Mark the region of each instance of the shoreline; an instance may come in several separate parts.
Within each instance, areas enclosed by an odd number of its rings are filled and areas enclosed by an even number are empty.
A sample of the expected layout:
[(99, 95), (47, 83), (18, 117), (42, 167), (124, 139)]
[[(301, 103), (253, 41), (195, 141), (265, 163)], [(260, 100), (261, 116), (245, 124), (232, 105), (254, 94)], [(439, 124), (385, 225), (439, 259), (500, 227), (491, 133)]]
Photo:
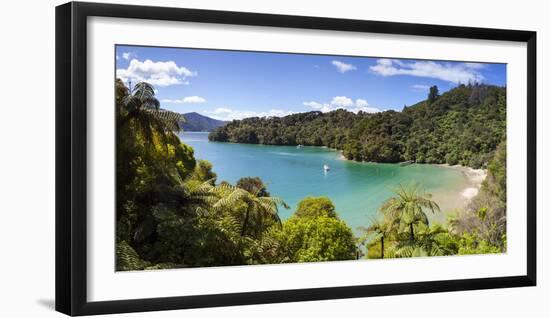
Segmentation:
[[(466, 178), (468, 182), (468, 186), (461, 191), (460, 194), (466, 201), (468, 204), (479, 193), (482, 183), (486, 179), (487, 175), (487, 169), (476, 169), (458, 164), (456, 165), (450, 165), (446, 163), (436, 164), (424, 163), (419, 164), (422, 165), (428, 165), (437, 166), (458, 171), (462, 173)], [(365, 163), (378, 163), (376, 162), (361, 161), (356, 161), (348, 159), (343, 155), (343, 150), (333, 149), (339, 153), (339, 159), (352, 162)], [(420, 163), (411, 163), (415, 165)]]
[(435, 164), (435, 165), (459, 171), (464, 174), (467, 179), (470, 185), (464, 189), (461, 194), (468, 202), (472, 200), (478, 194), (480, 189), (483, 182), (487, 176), (487, 169), (476, 169), (460, 165), (452, 165), (446, 164)]
[[(429, 165), (442, 167), (455, 170), (460, 172), (467, 178), (468, 186), (461, 191), (460, 194), (468, 203), (478, 194), (482, 184), (485, 179), (487, 175), (487, 169), (475, 169), (470, 167), (459, 165), (450, 165), (446, 163), (437, 164), (423, 163), (419, 165)], [(306, 147), (317, 147), (326, 149), (334, 151), (339, 153), (338, 159), (346, 161), (357, 163), (376, 163), (378, 162), (359, 161), (351, 160), (346, 158), (343, 154), (343, 150), (332, 148), (325, 146), (303, 146)], [(292, 145), (269, 145), (272, 146), (294, 146)], [(190, 132), (193, 133), (210, 133), (208, 132)], [(256, 145), (262, 145), (261, 143)], [(419, 164), (417, 163), (411, 163), (414, 164)]]
[[(483, 182), (487, 175), (487, 171), (483, 169), (474, 169), (467, 166), (431, 163), (413, 163), (409, 164), (389, 163), (376, 163), (382, 170), (386, 169), (385, 165), (394, 166), (408, 176), (411, 170), (412, 176), (407, 179), (396, 179), (389, 175), (384, 179), (379, 180), (380, 186), (371, 189), (376, 197), (381, 194), (386, 195), (386, 190), (390, 189), (387, 184), (391, 186), (403, 181), (416, 179), (422, 183), (424, 177), (430, 179), (431, 185), (423, 184), (430, 187), (424, 190), (431, 194), (433, 199), (440, 207), (441, 213), (428, 213), (429, 222), (444, 223), (449, 215), (455, 211), (468, 209), (472, 201), (479, 193)], [(358, 165), (376, 167), (373, 162), (349, 160), (344, 157), (342, 150), (319, 146), (304, 146), (304, 148), (319, 149), (320, 153), (327, 153), (327, 160), (341, 161), (341, 164), (334, 162), (335, 167), (343, 164), (343, 167)], [(341, 203), (348, 224), (365, 225), (358, 221), (352, 209), (358, 209), (355, 203)], [(243, 144), (241, 143), (219, 142), (230, 144), (250, 146), (263, 146), (281, 150), (288, 149), (292, 152), (301, 153), (295, 146), (281, 145)], [(380, 204), (376, 203), (378, 199), (371, 199), (368, 216), (379, 208)], [(337, 193), (334, 195), (328, 190), (327, 194), (335, 203), (342, 194)], [(201, 132), (188, 133), (189, 138), (194, 139), (193, 134), (205, 136), (209, 133)], [(303, 196), (311, 195), (310, 191), (300, 190), (307, 194)], [(442, 175), (443, 180), (438, 180), (437, 174)], [(355, 195), (346, 201), (355, 201)], [(184, 136), (179, 134), (185, 144)], [(281, 194), (287, 192), (283, 189)], [(312, 154), (318, 154), (315, 150)], [(297, 201), (290, 204), (297, 204)], [(311, 153), (306, 150), (306, 154)], [(436, 180), (432, 180), (435, 175)], [(357, 193), (353, 191), (349, 193)]]

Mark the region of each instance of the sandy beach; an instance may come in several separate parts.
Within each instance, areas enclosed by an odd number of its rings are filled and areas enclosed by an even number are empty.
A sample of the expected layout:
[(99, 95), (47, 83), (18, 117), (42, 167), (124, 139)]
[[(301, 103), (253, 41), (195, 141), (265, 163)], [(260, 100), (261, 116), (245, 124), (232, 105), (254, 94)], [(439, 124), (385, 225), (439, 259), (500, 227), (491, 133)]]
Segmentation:
[(431, 217), (431, 219), (443, 223), (449, 214), (458, 209), (465, 209), (474, 197), (478, 194), (482, 184), (487, 175), (487, 171), (483, 169), (475, 169), (458, 165), (451, 166), (447, 164), (436, 164), (439, 166), (456, 170), (463, 174), (466, 180), (465, 187), (459, 190), (459, 192), (447, 191), (437, 192), (433, 193), (436, 200), (438, 200), (442, 212)]
[[(458, 209), (462, 209), (466, 208), (473, 198), (479, 193), (481, 186), (487, 175), (487, 169), (476, 169), (460, 165), (438, 164), (425, 164), (441, 167), (448, 169), (452, 169), (459, 172), (464, 176), (465, 182), (462, 188), (450, 190), (448, 189), (444, 189), (432, 191), (433, 198), (437, 200), (441, 209), (442, 213), (434, 215), (429, 215), (430, 218), (438, 221), (443, 222), (448, 214)], [(342, 150), (337, 150), (339, 153), (339, 159), (347, 161)]]
[(457, 170), (464, 174), (467, 177), (469, 185), (461, 193), (462, 196), (469, 201), (475, 197), (479, 192), (481, 186), (487, 175), (487, 170), (483, 169), (474, 169), (470, 167), (466, 167), (458, 165), (451, 166), (447, 164), (439, 164), (439, 166), (447, 167), (448, 168)]
[[(487, 175), (487, 169), (475, 169), (470, 167), (466, 167), (461, 165), (452, 165), (446, 164), (434, 164), (435, 166), (439, 166), (460, 171), (467, 178), (468, 182), (468, 186), (462, 190), (461, 195), (467, 203), (477, 195), (481, 186)], [(344, 160), (349, 160), (343, 154), (343, 150), (337, 150), (339, 153), (339, 159)]]

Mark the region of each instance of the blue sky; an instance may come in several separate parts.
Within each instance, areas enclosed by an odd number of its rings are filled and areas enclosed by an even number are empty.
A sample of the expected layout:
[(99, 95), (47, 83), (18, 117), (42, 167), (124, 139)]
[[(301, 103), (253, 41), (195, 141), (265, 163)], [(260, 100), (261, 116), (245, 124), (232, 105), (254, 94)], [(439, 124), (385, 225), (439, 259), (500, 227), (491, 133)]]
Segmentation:
[(437, 85), (441, 93), (451, 89), (460, 83), (479, 82), (502, 86), (506, 85), (506, 65), (441, 61), (317, 55), (169, 48), (126, 46), (116, 46), (116, 76), (127, 82), (147, 81), (155, 86), (157, 96), (163, 108), (182, 113), (197, 112), (210, 117), (225, 120), (238, 119), (254, 116), (281, 116), (293, 113), (315, 110), (326, 111), (342, 108), (352, 111), (376, 112), (390, 109), (401, 110), (404, 105), (411, 105), (426, 98), (429, 86)]

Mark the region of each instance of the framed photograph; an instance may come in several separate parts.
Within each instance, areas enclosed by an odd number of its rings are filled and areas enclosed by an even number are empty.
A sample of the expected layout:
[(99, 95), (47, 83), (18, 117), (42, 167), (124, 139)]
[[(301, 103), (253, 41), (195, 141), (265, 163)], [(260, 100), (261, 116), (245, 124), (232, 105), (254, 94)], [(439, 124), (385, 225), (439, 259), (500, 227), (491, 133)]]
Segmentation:
[(56, 7), (56, 310), (71, 315), (85, 315), (481, 289), (536, 285), (536, 32), (526, 31), (170, 8), (72, 2)]

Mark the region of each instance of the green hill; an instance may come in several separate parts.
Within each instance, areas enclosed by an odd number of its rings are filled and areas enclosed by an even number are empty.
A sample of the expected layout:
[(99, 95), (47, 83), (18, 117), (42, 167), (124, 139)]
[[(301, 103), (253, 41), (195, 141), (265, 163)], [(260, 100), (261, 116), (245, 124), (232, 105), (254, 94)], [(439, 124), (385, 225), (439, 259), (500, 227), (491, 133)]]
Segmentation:
[(185, 122), (181, 124), (184, 131), (196, 131), (209, 132), (213, 130), (226, 124), (227, 122), (219, 120), (214, 119), (200, 114), (195, 112), (191, 112), (183, 114), (183, 115), (186, 120)]
[(420, 163), (437, 163), (460, 164), (473, 167), (485, 166), (492, 157), (498, 145), (505, 139), (506, 123), (506, 88), (477, 84), (475, 85), (461, 85), (439, 96), (434, 96), (400, 111), (391, 110), (373, 114), (360, 112), (355, 114), (342, 109), (326, 113), (316, 112), (299, 113), (283, 117), (258, 118), (258, 117), (236, 120), (216, 129), (209, 135), (209, 139), (215, 141), (280, 145), (302, 145), (325, 146), (343, 151), (345, 158), (359, 161), (388, 162), (412, 161)]

